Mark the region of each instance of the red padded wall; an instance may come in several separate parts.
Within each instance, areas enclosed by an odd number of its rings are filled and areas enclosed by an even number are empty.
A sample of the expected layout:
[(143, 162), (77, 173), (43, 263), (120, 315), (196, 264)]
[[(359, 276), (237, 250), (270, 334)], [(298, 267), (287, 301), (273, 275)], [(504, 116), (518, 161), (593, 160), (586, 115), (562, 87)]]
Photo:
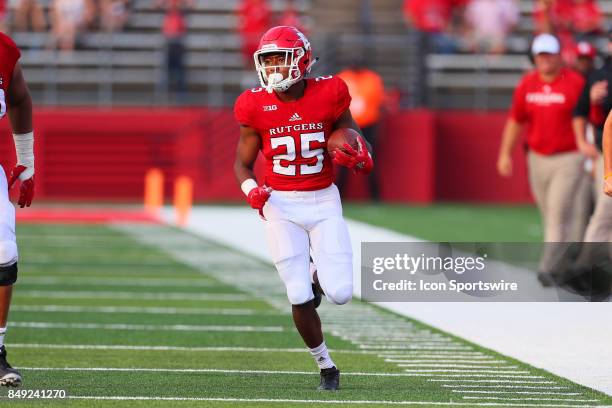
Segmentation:
[[(154, 109), (116, 108), (111, 110), (91, 109), (37, 109), (35, 115), (37, 182), (37, 198), (60, 200), (108, 200), (139, 201), (142, 197), (144, 173), (151, 167), (161, 168), (166, 175), (166, 196), (171, 197), (173, 179), (178, 175), (190, 175), (195, 183), (196, 200), (242, 200), (242, 194), (235, 182), (232, 168), (238, 139), (238, 129), (230, 109)], [(441, 112), (417, 111), (401, 112), (386, 116), (380, 127), (376, 166), (382, 199), (387, 201), (425, 203), (440, 200), (495, 202), (521, 202), (530, 201), (525, 169), (524, 153), (518, 149), (515, 155), (515, 175), (510, 179), (502, 179), (496, 175), (495, 163), (505, 117), (505, 113)], [(0, 163), (7, 169), (14, 164), (14, 151), (7, 120), (3, 120), (0, 126)], [(356, 199), (368, 198), (364, 177), (350, 175), (346, 197)], [(256, 167), (261, 174), (261, 163)]]

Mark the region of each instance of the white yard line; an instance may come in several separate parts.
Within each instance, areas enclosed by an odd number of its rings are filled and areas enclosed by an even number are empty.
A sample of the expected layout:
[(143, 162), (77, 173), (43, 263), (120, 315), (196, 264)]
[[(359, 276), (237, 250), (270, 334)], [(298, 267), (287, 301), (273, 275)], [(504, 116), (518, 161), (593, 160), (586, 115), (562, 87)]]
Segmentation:
[[(538, 381), (524, 381), (510, 380), (488, 379), (479, 380), (467, 379), (457, 379), (447, 378), (443, 379), (434, 378), (426, 380), (432, 382), (457, 382), (482, 383), (487, 383), (524, 384), (556, 384), (556, 382), (548, 380)], [(443, 387), (448, 387), (459, 386), (461, 385), (450, 385), (444, 384)], [(544, 378), (543, 376), (539, 378)]]
[(473, 378), (508, 378), (519, 379), (517, 378), (526, 379), (544, 379), (547, 377), (535, 375), (521, 375), (499, 374), (477, 374), (467, 373), (455, 374), (447, 373), (443, 374), (429, 373), (411, 373), (410, 376), (425, 377), (450, 377)]
[[(74, 371), (97, 372), (161, 372), (184, 373), (210, 373), (233, 374), (255, 374), (284, 375), (313, 375), (320, 376), (319, 372), (315, 371), (298, 371), (276, 370), (252, 370), (230, 369), (215, 369), (211, 368), (189, 369), (161, 368), (140, 368), (128, 367), (124, 368), (118, 367), (18, 367), (19, 369), (37, 371)], [(342, 372), (343, 376), (389, 377), (407, 377), (410, 376), (403, 373), (361, 372)]]
[(491, 388), (500, 389), (537, 389), (554, 390), (567, 389), (570, 387), (564, 386), (540, 386), (518, 385), (477, 385), (455, 384), (450, 385), (448, 384), (443, 384), (442, 387), (449, 388), (480, 388), (493, 389)]
[(160, 307), (144, 307), (110, 306), (75, 306), (53, 305), (45, 305), (41, 306), (33, 305), (18, 305), (11, 306), (11, 311), (44, 312), (93, 313), (125, 313), (148, 314), (162, 314), (179, 315), (181, 314), (190, 315), (194, 314), (199, 315), (244, 315), (248, 316), (257, 315), (281, 315), (281, 312), (269, 311), (261, 311), (254, 309), (213, 308), (182, 308)]
[[(66, 344), (52, 344), (30, 343), (11, 343), (10, 348), (57, 349), (82, 350), (123, 350), (154, 351), (176, 351), (199, 352), (244, 352), (267, 353), (277, 353), (281, 352), (296, 353), (307, 353), (306, 348), (266, 348), (244, 347), (192, 347), (170, 346), (143, 346), (121, 345), (108, 345)], [(333, 353), (346, 354), (373, 355), (372, 352), (357, 350), (335, 349), (328, 350)]]
[(467, 364), (465, 365), (482, 365), (507, 364), (507, 362), (502, 360), (493, 360), (495, 359), (487, 360), (470, 360), (448, 359), (423, 359), (419, 357), (419, 359), (401, 359), (385, 358), (384, 361), (386, 362), (399, 363), (408, 363), (416, 365), (421, 364), (426, 364), (428, 365), (440, 363)]
[(496, 369), (517, 368), (517, 366), (491, 366), (481, 365), (459, 364), (442, 364), (420, 363), (414, 363), (406, 364), (402, 363), (396, 366), (401, 367), (430, 368), (455, 368), (478, 369)]
[(485, 370), (477, 369), (407, 369), (403, 372), (410, 373), (434, 373), (447, 372), (451, 373), (482, 374), (488, 373), (493, 374), (529, 374), (531, 371), (521, 370)]
[[(444, 358), (451, 357), (456, 357), (485, 358), (490, 358), (492, 357), (479, 351), (438, 351), (432, 355), (439, 356)], [(424, 354), (421, 352), (408, 350), (404, 351), (397, 351), (394, 350), (390, 351), (383, 351), (379, 352), (380, 357), (399, 356), (420, 356)]]
[(491, 397), (487, 396), (479, 397), (474, 397), (464, 396), (463, 399), (473, 399), (477, 400), (484, 399), (506, 401), (548, 401), (571, 402), (599, 402), (595, 399), (577, 399), (555, 398), (549, 398), (527, 397), (512, 398), (508, 397)]
[[(570, 392), (560, 392), (548, 391), (544, 392), (540, 391), (511, 391), (511, 393), (519, 395), (523, 394), (534, 395), (547, 395), (570, 396), (577, 396), (582, 395), (582, 393)], [(466, 394), (508, 394), (510, 391), (500, 390), (495, 391), (479, 390), (463, 390), (453, 389), (452, 392)]]
[(127, 300), (131, 299), (142, 300), (184, 300), (207, 301), (226, 301), (230, 302), (241, 301), (252, 301), (256, 300), (252, 296), (241, 294), (235, 294), (213, 293), (202, 294), (190, 292), (165, 292), (157, 293), (153, 292), (149, 293), (145, 292), (133, 292), (123, 291), (119, 292), (101, 291), (49, 291), (24, 290), (15, 292), (17, 296), (25, 297), (46, 298), (58, 298), (65, 299), (69, 298), (80, 299), (90, 299), (94, 298), (99, 299), (120, 299)]
[(10, 327), (14, 327), (40, 329), (92, 329), (115, 330), (134, 330), (157, 331), (191, 331), (214, 332), (285, 332), (284, 328), (280, 326), (241, 326), (207, 325), (145, 325), (123, 324), (108, 324), (86, 323), (62, 323), (40, 322), (15, 322), (13, 321), (9, 323)]
[[(428, 405), (451, 406), (519, 406), (555, 408), (578, 407), (574, 404), (518, 404), (506, 403), (502, 404), (489, 402), (483, 403), (468, 402), (470, 403), (454, 402), (416, 401), (398, 401), (376, 400), (311, 400), (289, 399), (242, 398), (187, 397), (162, 397), (140, 396), (69, 396), (68, 399), (95, 400), (132, 401), (190, 401), (213, 402), (261, 403), (273, 403), (284, 404), (291, 403), (324, 405), (325, 404), (360, 405)], [(596, 407), (604, 408), (601, 405)], [(588, 406), (580, 405), (584, 408)]]
[(219, 286), (219, 284), (207, 279), (166, 279), (144, 278), (107, 278), (65, 277), (33, 277), (27, 275), (20, 279), (20, 284), (55, 285), (67, 284), (76, 285), (88, 285), (119, 286), (132, 285), (130, 286), (155, 287), (212, 287)]
[[(455, 353), (447, 353), (442, 351), (438, 351), (434, 354), (425, 354), (422, 352), (411, 352), (407, 355), (408, 351), (403, 351), (399, 352), (377, 352), (378, 356), (382, 358), (396, 358), (401, 359), (414, 357), (419, 359), (424, 358), (435, 360), (436, 359), (450, 360), (457, 359), (468, 359), (476, 361), (489, 360), (494, 360), (495, 357), (478, 353), (467, 353), (467, 354), (459, 352)], [(395, 354), (400, 353), (402, 354)]]
[[(444, 355), (420, 354), (416, 354), (411, 356), (391, 356), (391, 358), (383, 355), (378, 355), (380, 358), (394, 360), (398, 360), (392, 362), (399, 362), (403, 361), (407, 362), (424, 361), (435, 363), (443, 363), (447, 362), (451, 363), (460, 362), (469, 362), (475, 364), (492, 364), (500, 362), (505, 363), (505, 361), (496, 359), (493, 357), (485, 356), (487, 357), (458, 356), (454, 357), (449, 355)], [(414, 356), (414, 360), (408, 358)], [(378, 354), (377, 350), (373, 352)]]
[(363, 349), (389, 350), (426, 350), (447, 351), (458, 350), (456, 351), (465, 350), (471, 350), (472, 348), (468, 346), (447, 346), (439, 347), (435, 346), (431, 346), (409, 345), (411, 344), (403, 345), (392, 345), (370, 344), (360, 344), (359, 347)]

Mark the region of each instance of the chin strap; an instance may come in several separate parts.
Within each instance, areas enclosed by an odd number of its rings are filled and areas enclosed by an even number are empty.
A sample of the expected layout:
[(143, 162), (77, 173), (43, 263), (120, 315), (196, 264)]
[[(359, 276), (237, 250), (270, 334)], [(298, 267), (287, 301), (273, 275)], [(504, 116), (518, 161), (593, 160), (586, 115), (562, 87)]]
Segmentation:
[(319, 58), (320, 57), (315, 57), (306, 68), (306, 73), (309, 73), (314, 65), (318, 62)]

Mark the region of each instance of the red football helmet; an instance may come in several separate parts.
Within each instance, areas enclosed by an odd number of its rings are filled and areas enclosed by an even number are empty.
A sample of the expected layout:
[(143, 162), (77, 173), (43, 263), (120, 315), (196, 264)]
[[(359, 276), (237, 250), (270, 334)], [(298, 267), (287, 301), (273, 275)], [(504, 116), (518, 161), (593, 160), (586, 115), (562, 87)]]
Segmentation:
[[(254, 54), (255, 65), (262, 87), (266, 88), (269, 93), (275, 90), (280, 92), (284, 92), (307, 75), (316, 61), (312, 59), (312, 53), (310, 43), (303, 33), (291, 26), (277, 26), (267, 31), (261, 38), (258, 49)], [(274, 66), (265, 66), (262, 59), (265, 54), (285, 53), (285, 61), (284, 65)], [(287, 78), (283, 78), (279, 72), (272, 73), (269, 78), (266, 69), (270, 68), (289, 68), (289, 72)]]

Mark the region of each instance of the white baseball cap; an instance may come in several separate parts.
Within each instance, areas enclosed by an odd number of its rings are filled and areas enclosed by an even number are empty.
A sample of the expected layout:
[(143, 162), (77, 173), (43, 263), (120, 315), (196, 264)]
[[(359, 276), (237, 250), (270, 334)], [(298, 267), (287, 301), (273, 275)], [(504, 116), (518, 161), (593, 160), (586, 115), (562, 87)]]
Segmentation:
[(532, 44), (531, 51), (532, 55), (537, 55), (542, 53), (555, 54), (560, 54), (560, 44), (556, 37), (550, 34), (544, 33), (536, 36)]

